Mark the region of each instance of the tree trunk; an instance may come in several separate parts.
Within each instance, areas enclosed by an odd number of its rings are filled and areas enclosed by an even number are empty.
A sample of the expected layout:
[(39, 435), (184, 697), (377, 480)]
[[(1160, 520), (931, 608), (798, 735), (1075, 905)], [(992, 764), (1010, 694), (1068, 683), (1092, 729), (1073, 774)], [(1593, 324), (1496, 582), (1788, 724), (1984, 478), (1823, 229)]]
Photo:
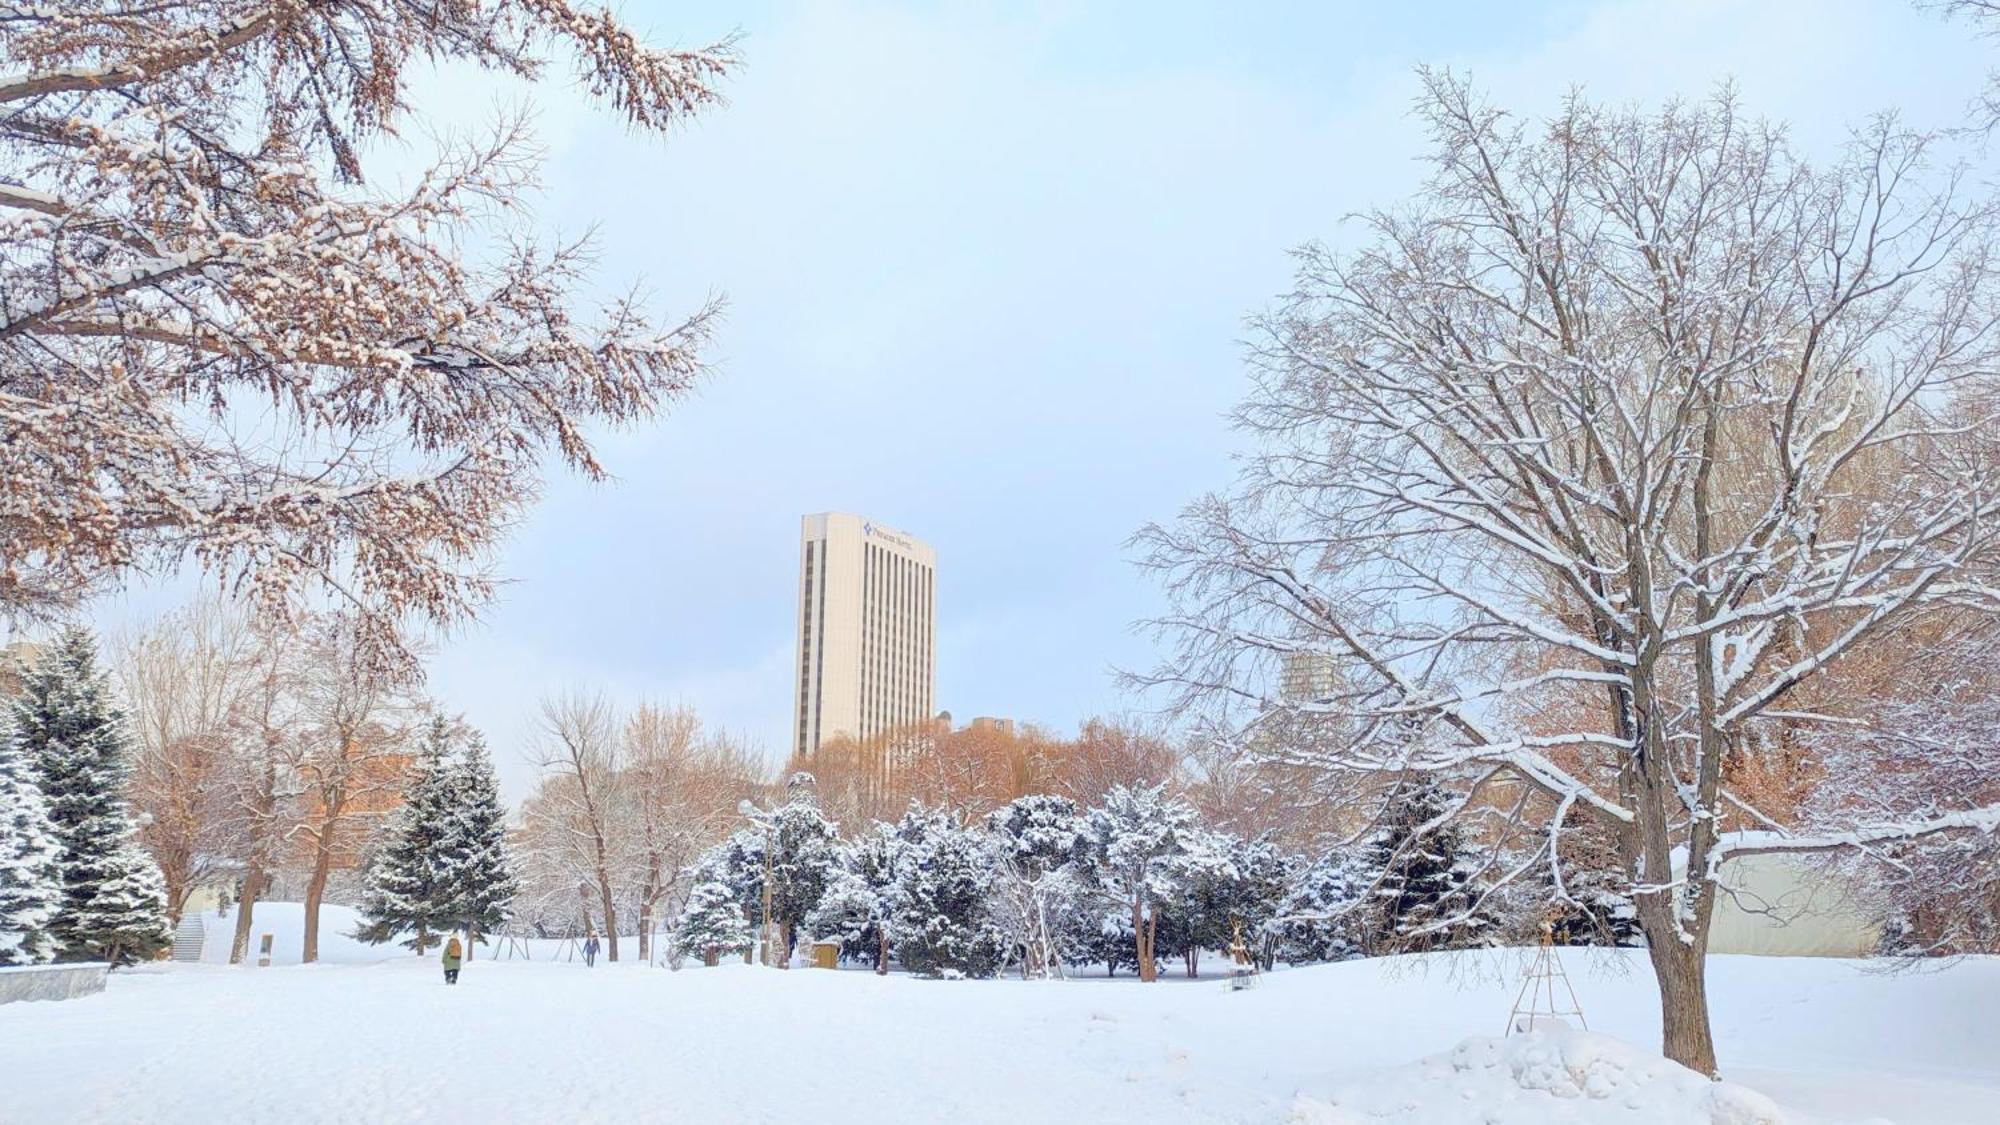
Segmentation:
[(1705, 956), (1668, 935), (1657, 941), (1649, 935), (1649, 951), (1660, 993), (1663, 1034), (1662, 1052), (1668, 1058), (1699, 1073), (1713, 1077), (1718, 1073), (1706, 995)]
[(268, 877), (263, 867), (253, 866), (246, 873), (239, 899), (229, 962), (233, 965), (240, 964), (245, 960), (254, 923), (254, 908), (268, 881)]
[(1199, 948), (1191, 947), (1184, 954), (1186, 977), (1190, 979), (1198, 978)]
[(601, 898), (600, 904), (605, 930), (605, 947), (608, 961), (615, 963), (618, 959), (618, 930), (610, 882), (607, 874), (600, 869), (599, 887)]
[(652, 903), (642, 901), (638, 917), (638, 956), (641, 963), (651, 964)]
[(319, 917), (325, 889), (330, 873), (332, 857), (331, 825), (323, 826), (316, 841), (314, 866), (305, 892), (302, 963), (313, 963), (317, 961)]
[(791, 964), (794, 936), (794, 924), (790, 922), (780, 922), (779, 947), (781, 955), (778, 967), (789, 969)]
[(184, 913), (186, 905), (192, 893), (190, 881), (184, 872), (177, 876), (168, 874), (166, 867), (162, 864), (161, 869), (164, 886), (169, 929), (177, 929)]
[(886, 932), (879, 934), (879, 947), (876, 971), (877, 975), (887, 975), (889, 971), (890, 943)]
[(1132, 905), (1132, 915), (1135, 933), (1135, 942), (1139, 976), (1142, 982), (1151, 982), (1157, 980), (1157, 967), (1153, 954), (1154, 946), (1150, 923), (1144, 908), (1143, 899), (1135, 898)]

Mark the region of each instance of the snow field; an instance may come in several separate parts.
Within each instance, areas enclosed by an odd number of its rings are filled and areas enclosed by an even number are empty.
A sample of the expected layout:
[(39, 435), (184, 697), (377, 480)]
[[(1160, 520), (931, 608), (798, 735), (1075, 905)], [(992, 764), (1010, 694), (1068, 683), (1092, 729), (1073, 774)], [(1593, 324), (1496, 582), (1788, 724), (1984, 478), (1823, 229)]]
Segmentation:
[(444, 987), (435, 958), (392, 953), (387, 961), (264, 969), (178, 965), (119, 972), (101, 997), (0, 1008), (0, 1039), (9, 1072), (0, 1119), (8, 1122), (383, 1121), (972, 1122), (1281, 1122), (1520, 1125), (1527, 1122), (1805, 1122), (1889, 1119), (1912, 1125), (1990, 1121), (2000, 1100), (2000, 959), (1975, 959), (1932, 972), (1883, 975), (1857, 962), (1718, 957), (1710, 965), (1724, 1076), (1750, 1090), (1712, 1085), (1658, 1060), (1654, 988), (1640, 956), (1608, 952), (1565, 957), (1592, 1029), (1639, 1046), (1558, 1031), (1502, 1042), (1462, 1042), (1503, 1029), (1525, 952), (1497, 951), (1353, 962), (1268, 974), (1254, 990), (1231, 994), (1221, 980), (948, 981), (731, 965), (680, 970), (557, 962), (474, 961), (456, 988)]
[(1301, 1095), (1292, 1119), (1300, 1125), (1356, 1125), (1392, 1122), (1483, 1125), (1668, 1125), (1694, 1121), (1719, 1125), (1782, 1125), (1788, 1114), (1769, 1098), (1734, 1083), (1717, 1082), (1618, 1039), (1572, 1029), (1539, 1029), (1527, 1036), (1467, 1039), (1451, 1051), (1408, 1066), (1383, 1069), (1347, 1087), (1325, 1102)]

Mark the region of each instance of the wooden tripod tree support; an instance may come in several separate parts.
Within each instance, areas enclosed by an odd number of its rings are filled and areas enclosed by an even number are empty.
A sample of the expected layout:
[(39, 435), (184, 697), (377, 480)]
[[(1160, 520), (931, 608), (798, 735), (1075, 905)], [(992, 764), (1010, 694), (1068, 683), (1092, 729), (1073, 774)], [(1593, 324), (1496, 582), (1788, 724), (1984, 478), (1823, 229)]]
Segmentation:
[(1257, 961), (1250, 951), (1244, 938), (1240, 919), (1232, 919), (1232, 941), (1228, 951), (1232, 962), (1229, 973), (1230, 990), (1235, 991), (1247, 989), (1255, 986), (1259, 976)]
[[(1569, 1018), (1573, 1017), (1577, 1027), (1587, 1030), (1588, 1026), (1570, 981), (1556, 952), (1552, 925), (1545, 922), (1537, 951), (1526, 973), (1509, 1018), (1506, 1034), (1510, 1035), (1552, 1025), (1567, 1027)], [(1566, 997), (1566, 1005), (1559, 997)]]

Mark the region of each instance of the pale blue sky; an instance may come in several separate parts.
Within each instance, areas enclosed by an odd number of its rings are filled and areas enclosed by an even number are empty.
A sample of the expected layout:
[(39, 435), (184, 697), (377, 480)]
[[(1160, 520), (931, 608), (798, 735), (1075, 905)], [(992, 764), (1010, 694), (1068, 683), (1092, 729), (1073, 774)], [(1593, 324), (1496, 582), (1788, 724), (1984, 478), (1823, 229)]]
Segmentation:
[[(1228, 481), (1232, 438), (1221, 416), (1241, 392), (1241, 322), (1288, 287), (1287, 248), (1309, 239), (1340, 240), (1344, 213), (1394, 201), (1415, 186), (1420, 135), (1406, 115), (1419, 61), (1464, 67), (1504, 105), (1540, 114), (1573, 84), (1611, 101), (1703, 94), (1733, 75), (1751, 110), (1791, 122), (1803, 146), (1824, 152), (1862, 115), (1897, 106), (1915, 123), (1950, 123), (2000, 50), (1897, 0), (1716, 0), (1663, 4), (1557, 1), (1538, 5), (1342, 3), (1282, 5), (765, 3), (621, 5), (658, 42), (696, 43), (740, 29), (745, 66), (728, 87), (732, 101), (671, 140), (635, 136), (558, 84), (534, 92), (549, 159), (542, 220), (565, 233), (597, 224), (607, 286), (643, 278), (669, 311), (718, 291), (729, 299), (707, 388), (663, 423), (603, 440), (614, 486), (558, 479), (499, 562), (516, 581), (488, 615), (438, 652), (431, 688), (488, 732), (512, 797), (532, 774), (522, 759), (539, 695), (575, 685), (687, 703), (781, 754), (789, 721), (797, 517), (826, 508), (857, 511), (926, 538), (939, 551), (939, 702), (957, 715), (1004, 714), (1070, 729), (1084, 715), (1127, 708), (1108, 671), (1152, 663), (1150, 642), (1131, 628), (1161, 603), (1120, 544), (1135, 528)], [(477, 121), (504, 91), (454, 74), (427, 80), (416, 101), (442, 121)]]

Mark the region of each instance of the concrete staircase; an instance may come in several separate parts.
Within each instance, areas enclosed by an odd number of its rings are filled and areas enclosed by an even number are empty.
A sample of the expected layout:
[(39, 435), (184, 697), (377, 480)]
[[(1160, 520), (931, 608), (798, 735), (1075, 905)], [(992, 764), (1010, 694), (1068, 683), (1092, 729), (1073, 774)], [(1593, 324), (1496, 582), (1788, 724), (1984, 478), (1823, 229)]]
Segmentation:
[(199, 911), (186, 911), (173, 935), (171, 959), (176, 962), (197, 962), (201, 960), (205, 934), (205, 927)]

